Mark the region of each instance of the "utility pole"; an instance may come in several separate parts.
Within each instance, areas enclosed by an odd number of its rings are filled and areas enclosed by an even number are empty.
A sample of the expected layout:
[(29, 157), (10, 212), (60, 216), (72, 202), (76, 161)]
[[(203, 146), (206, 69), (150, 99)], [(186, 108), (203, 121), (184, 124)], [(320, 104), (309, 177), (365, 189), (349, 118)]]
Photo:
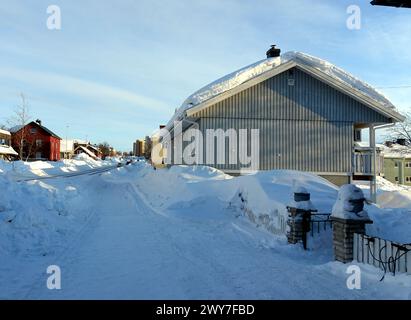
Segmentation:
[(67, 123), (66, 128), (66, 148), (65, 157), (66, 159), (70, 158), (68, 156), (68, 134), (69, 126)]

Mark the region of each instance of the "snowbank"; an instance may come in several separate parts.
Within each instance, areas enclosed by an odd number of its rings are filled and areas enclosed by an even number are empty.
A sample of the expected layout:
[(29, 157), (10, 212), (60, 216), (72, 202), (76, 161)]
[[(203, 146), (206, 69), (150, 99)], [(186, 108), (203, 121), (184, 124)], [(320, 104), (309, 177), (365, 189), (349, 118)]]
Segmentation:
[[(50, 294), (56, 293), (45, 289), (43, 278), (37, 282), (36, 277), (43, 276), (47, 265), (61, 263), (64, 270), (71, 270), (66, 286), (72, 287), (70, 298), (77, 298), (91, 287), (94, 299), (104, 286), (108, 288), (107, 297), (111, 297), (114, 286), (122, 293), (135, 293), (135, 282), (145, 295), (140, 286), (141, 275), (146, 275), (149, 288), (162, 288), (158, 281), (171, 287), (171, 298), (179, 297), (169, 279), (186, 280), (194, 291), (199, 287), (198, 283), (192, 284), (192, 280), (207, 274), (204, 285), (218, 276), (217, 283), (224, 283), (224, 279), (235, 274), (235, 281), (247, 281), (235, 285), (253, 296), (258, 292), (271, 292), (272, 286), (263, 287), (265, 283), (284, 283), (278, 288), (281, 292), (288, 282), (297, 275), (299, 288), (312, 288), (316, 282), (328, 284), (312, 296), (318, 298), (318, 292), (329, 298), (341, 293), (340, 286), (346, 279), (329, 274), (332, 249), (330, 233), (318, 237), (322, 245), (309, 252), (288, 246), (284, 237), (276, 237), (266, 231), (275, 233), (286, 218), (286, 206), (293, 198), (293, 191), (309, 191), (312, 203), (321, 212), (330, 212), (337, 198), (338, 188), (321, 178), (311, 174), (293, 171), (270, 171), (234, 178), (212, 168), (203, 166), (175, 166), (169, 169), (155, 170), (144, 162), (138, 162), (97, 175), (17, 182), (14, 178), (14, 170), (26, 170), (33, 175), (38, 171), (82, 170), (85, 166), (104, 166), (112, 162), (94, 163), (86, 158), (59, 162), (16, 163), (14, 169), (11, 163), (0, 162), (0, 253), (2, 260), (0, 267), (1, 297), (37, 297), (37, 291), (30, 291), (34, 283)], [(374, 223), (367, 232), (395, 241), (410, 242), (411, 215), (402, 209), (384, 209), (367, 205), (366, 209)], [(309, 297), (313, 290), (297, 294), (287, 289), (287, 297)], [(124, 291), (124, 285), (131, 284), (124, 272), (134, 276), (130, 291)], [(85, 272), (76, 282), (71, 278), (75, 269)], [(345, 276), (345, 266), (335, 263), (339, 273)], [(254, 291), (249, 291), (255, 279), (260, 279)], [(330, 293), (329, 283), (336, 282), (334, 293)], [(211, 295), (203, 297), (215, 297), (213, 282)], [(175, 278), (175, 270), (181, 271)], [(271, 272), (279, 269), (286, 272)], [(366, 296), (373, 297), (374, 291)], [(176, 281), (176, 287), (182, 282)]]
[(312, 174), (285, 170), (259, 172), (254, 175), (242, 176), (234, 178), (216, 169), (205, 166), (174, 166), (169, 169), (155, 170), (147, 164), (142, 164), (135, 178), (136, 183), (141, 191), (152, 206), (163, 212), (180, 212), (184, 209), (191, 209), (193, 215), (210, 215), (210, 208), (220, 207), (233, 209), (236, 215), (244, 215), (254, 223), (276, 233), (283, 229), (287, 216), (287, 207), (293, 199), (293, 188), (297, 185), (311, 193), (311, 199), (310, 206), (314, 206), (323, 212), (330, 212), (337, 195), (337, 188), (324, 179)]
[(16, 180), (29, 179), (40, 177), (45, 177), (68, 174), (77, 172), (78, 173), (88, 170), (97, 168), (101, 168), (105, 166), (111, 166), (117, 163), (113, 160), (104, 161), (100, 160), (95, 160), (83, 153), (82, 153), (71, 159), (65, 159), (56, 162), (42, 161), (25, 162), (21, 161), (7, 162), (0, 160), (0, 171), (7, 172), (10, 177)]
[(76, 158), (57, 162), (40, 161), (28, 162), (17, 161), (13, 162), (0, 161), (0, 256), (8, 254), (17, 255), (48, 255), (64, 244), (67, 239), (66, 236), (74, 233), (83, 223), (92, 210), (86, 210), (93, 207), (92, 199), (87, 199), (88, 189), (92, 185), (88, 184), (89, 176), (81, 176), (75, 179), (55, 179), (24, 181), (18, 182), (23, 178), (41, 178), (49, 176), (81, 171), (112, 165), (112, 162), (96, 161), (85, 155), (80, 155)]
[[(333, 208), (337, 201), (339, 188), (322, 178), (309, 173), (287, 170), (261, 171), (254, 175), (242, 176), (233, 178), (216, 169), (204, 166), (174, 166), (169, 169), (154, 170), (151, 166), (140, 162), (139, 169), (135, 173), (135, 182), (151, 206), (156, 208), (163, 213), (188, 215), (192, 218), (202, 218), (211, 217), (219, 219), (212, 214), (218, 209), (227, 208), (234, 210), (235, 215), (241, 215), (246, 217), (258, 226), (261, 226), (273, 233), (278, 233), (287, 217), (286, 206), (293, 202), (293, 191), (306, 189), (311, 195), (311, 205), (321, 213), (331, 213)], [(405, 202), (405, 208), (398, 209), (393, 206), (383, 208), (374, 205), (364, 204), (363, 218), (366, 212), (374, 224), (367, 226), (367, 231), (372, 235), (382, 237), (389, 240), (405, 243), (411, 242), (411, 213)], [(389, 194), (395, 194), (400, 187), (393, 185)], [(350, 194), (352, 186), (343, 191), (343, 195)], [(349, 208), (342, 206), (344, 212)], [(355, 193), (359, 197), (364, 197), (359, 193)], [(393, 200), (398, 205), (399, 201)]]
[[(139, 162), (120, 170), (104, 175), (105, 179), (124, 179), (133, 183), (142, 194), (150, 206), (165, 214), (183, 214), (192, 218), (211, 217), (218, 219), (212, 212), (220, 212), (222, 208), (229, 208), (237, 215), (245, 216), (257, 225), (272, 231), (282, 229), (287, 216), (286, 206), (294, 203), (293, 194), (297, 191), (310, 192), (311, 202), (302, 204), (323, 213), (330, 213), (334, 206), (333, 215), (338, 207), (340, 212), (348, 212), (347, 202), (336, 202), (339, 189), (324, 179), (312, 174), (288, 170), (263, 171), (256, 174), (234, 178), (216, 169), (205, 166), (174, 166), (168, 169), (155, 170), (145, 162)], [(67, 182), (46, 180), (21, 183), (15, 183), (16, 176), (35, 176), (42, 177), (49, 174), (72, 172), (112, 165), (119, 160), (95, 161), (83, 153), (75, 159), (53, 162), (33, 162), (29, 163), (17, 162), (12, 163), (0, 161), (0, 187), (3, 191), (0, 196), (0, 218), (3, 223), (17, 217), (16, 221), (26, 221), (27, 224), (34, 219), (54, 219), (56, 213), (72, 212), (70, 199), (78, 194), (79, 189), (85, 189), (89, 187), (83, 184), (75, 185), (80, 181), (87, 180), (86, 177)], [(379, 199), (385, 199), (384, 206), (387, 210), (371, 205), (366, 205), (365, 209), (375, 224), (370, 227), (374, 233), (389, 236), (390, 240), (409, 240), (409, 223), (411, 223), (410, 202), (410, 194), (407, 189), (401, 190), (396, 186), (379, 180), (380, 190)], [(352, 186), (341, 190), (340, 200), (348, 195), (353, 197)], [(18, 213), (26, 216), (17, 218)], [(82, 199), (88, 203), (89, 199)], [(359, 198), (364, 196), (358, 193)]]
[[(381, 177), (377, 177), (377, 203), (379, 207), (384, 208), (396, 208), (411, 209), (411, 187), (403, 185), (393, 183)], [(357, 185), (364, 190), (367, 195), (369, 192), (369, 184), (367, 183), (358, 182)]]
[[(393, 241), (403, 243), (411, 243), (411, 187), (391, 183), (387, 180), (381, 177), (377, 177), (377, 206), (368, 206), (367, 209), (370, 219), (374, 222), (372, 225), (367, 226), (367, 231), (372, 235), (381, 237)], [(369, 183), (356, 183), (364, 191), (365, 195), (369, 194)]]
[[(324, 179), (309, 173), (286, 170), (266, 171), (251, 175), (234, 178), (216, 169), (204, 166), (174, 166), (168, 169), (155, 170), (145, 162), (140, 162), (105, 173), (97, 180), (90, 176), (83, 176), (67, 179), (50, 179), (38, 181), (16, 182), (15, 176), (28, 175), (41, 177), (51, 173), (79, 171), (89, 168), (111, 165), (118, 160), (96, 161), (84, 155), (76, 159), (53, 162), (11, 163), (0, 161), (0, 252), (29, 252), (46, 253), (65, 241), (65, 235), (73, 233), (93, 211), (93, 198), (96, 188), (104, 188), (109, 181), (129, 184), (144, 198), (146, 203), (158, 213), (194, 220), (211, 219), (216, 220), (228, 218), (221, 213), (231, 212), (233, 217), (242, 216), (273, 233), (283, 230), (287, 215), (286, 206), (293, 202), (293, 192), (298, 191), (308, 191), (311, 195), (310, 207), (314, 207), (321, 213), (330, 213), (337, 199), (339, 189)], [(373, 235), (381, 236), (393, 241), (410, 242), (411, 214), (407, 206), (409, 198), (403, 198), (404, 206), (400, 208), (382, 208), (366, 204), (365, 209), (375, 224), (367, 227)]]

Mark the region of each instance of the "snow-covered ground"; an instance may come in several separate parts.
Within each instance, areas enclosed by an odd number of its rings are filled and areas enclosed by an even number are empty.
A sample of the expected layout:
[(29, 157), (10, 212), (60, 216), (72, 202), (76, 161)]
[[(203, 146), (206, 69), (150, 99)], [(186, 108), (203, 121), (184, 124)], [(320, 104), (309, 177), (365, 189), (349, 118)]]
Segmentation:
[[(330, 212), (337, 196), (338, 189), (323, 179), (307, 173), (288, 171), (273, 171), (235, 178), (208, 167), (175, 166), (170, 169), (155, 170), (146, 163), (141, 162), (115, 169), (116, 160), (96, 162), (85, 157), (64, 162), (0, 163), (0, 298), (98, 299), (354, 299), (411, 299), (411, 277), (406, 275), (388, 276), (380, 283), (381, 270), (362, 264), (362, 290), (349, 290), (346, 285), (347, 265), (333, 261), (330, 233), (311, 240), (311, 250), (305, 251), (298, 245), (288, 245), (285, 236), (272, 234), (284, 214), (286, 205), (292, 201), (292, 191), (296, 185), (306, 188), (311, 194), (312, 203), (320, 212)], [(411, 204), (405, 200), (399, 204), (393, 199), (383, 202), (382, 208), (367, 205), (368, 214), (374, 221), (368, 232), (402, 242), (411, 242)], [(50, 265), (59, 265), (62, 273), (62, 290), (49, 290), (46, 286), (46, 268)], [(22, 181), (21, 177), (49, 177), (63, 174), (62, 178)], [(104, 167), (113, 169), (109, 171), (92, 174), (90, 170)], [(66, 172), (88, 173), (84, 175), (64, 176)], [(253, 212), (253, 216), (245, 215), (244, 207)], [(410, 196), (410, 190), (404, 190), (406, 197)]]

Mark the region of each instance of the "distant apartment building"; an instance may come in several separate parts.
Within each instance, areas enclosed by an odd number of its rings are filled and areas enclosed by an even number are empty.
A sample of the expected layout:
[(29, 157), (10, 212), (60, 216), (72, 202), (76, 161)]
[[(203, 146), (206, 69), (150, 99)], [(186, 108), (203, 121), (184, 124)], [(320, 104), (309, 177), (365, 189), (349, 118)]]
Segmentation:
[(133, 155), (136, 156), (144, 156), (145, 150), (145, 141), (143, 140), (137, 139), (133, 144)]
[(411, 147), (406, 145), (404, 140), (400, 139), (395, 143), (387, 143), (384, 147), (384, 177), (391, 182), (399, 184), (407, 185), (411, 186)]

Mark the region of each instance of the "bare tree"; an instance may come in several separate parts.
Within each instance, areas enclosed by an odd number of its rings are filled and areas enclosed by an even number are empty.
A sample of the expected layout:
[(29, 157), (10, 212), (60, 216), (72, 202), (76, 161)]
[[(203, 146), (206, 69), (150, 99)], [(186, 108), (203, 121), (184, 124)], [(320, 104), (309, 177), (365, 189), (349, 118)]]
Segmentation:
[(102, 157), (104, 160), (107, 156), (111, 156), (112, 150), (112, 149), (108, 142), (103, 142), (99, 144), (98, 143), (98, 147), (100, 151), (102, 153)]
[[(29, 109), (26, 97), (23, 93), (20, 93), (21, 102), (15, 107), (14, 112), (14, 116), (8, 121), (12, 127), (18, 126), (22, 129), (18, 131), (15, 136), (15, 143), (18, 149), (19, 156), (21, 160), (23, 160), (24, 148), (27, 147), (26, 139), (28, 132), (26, 126), (32, 117), (29, 114)], [(29, 146), (28, 158), (32, 150), (33, 146)]]
[(404, 122), (400, 122), (390, 129), (389, 128), (388, 138), (392, 140), (401, 139), (405, 139), (407, 144), (411, 144), (411, 112), (406, 112), (408, 113), (405, 113), (406, 118)]

